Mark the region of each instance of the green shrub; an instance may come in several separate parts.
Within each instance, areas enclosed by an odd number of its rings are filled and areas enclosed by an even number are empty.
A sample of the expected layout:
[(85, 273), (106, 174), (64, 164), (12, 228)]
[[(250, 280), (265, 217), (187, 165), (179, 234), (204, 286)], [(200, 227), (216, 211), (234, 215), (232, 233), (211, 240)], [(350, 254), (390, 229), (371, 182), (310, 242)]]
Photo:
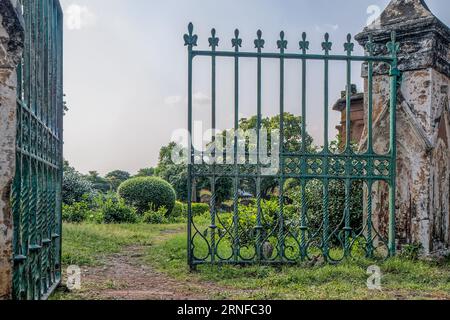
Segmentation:
[(169, 222), (166, 216), (167, 209), (164, 207), (160, 207), (159, 210), (155, 211), (151, 210), (144, 213), (142, 221), (145, 223), (150, 224), (165, 224)]
[[(187, 218), (188, 212), (188, 205), (184, 203), (177, 201), (175, 204), (171, 214), (169, 217), (169, 220), (174, 222), (183, 220), (179, 218)], [(192, 213), (194, 217), (201, 216), (209, 213), (210, 211), (209, 205), (201, 203), (192, 203)]]
[(73, 168), (69, 166), (67, 162), (64, 165), (63, 177), (62, 190), (62, 200), (64, 204), (71, 205), (77, 202), (83, 202), (86, 197), (91, 197), (95, 196), (95, 192), (92, 183), (84, 176)]
[(104, 223), (104, 215), (102, 211), (100, 210), (93, 210), (89, 212), (86, 218), (86, 221), (92, 223), (96, 224), (100, 224)]
[(84, 202), (76, 202), (71, 205), (63, 204), (62, 213), (62, 217), (63, 221), (70, 223), (80, 223), (85, 221), (88, 217), (91, 212), (88, 203), (83, 201)]
[(103, 216), (103, 220), (105, 224), (116, 223), (136, 223), (138, 219), (137, 220), (137, 215), (135, 209), (127, 205), (124, 200), (120, 199), (107, 198), (103, 203), (100, 209)]
[[(252, 205), (246, 206), (240, 205), (239, 208), (239, 239), (241, 245), (244, 246), (252, 244), (256, 239), (255, 227), (257, 226), (257, 213), (258, 211), (256, 205)], [(264, 238), (268, 235), (267, 233), (274, 228), (278, 220), (279, 210), (278, 202), (277, 198), (272, 200), (261, 200), (261, 209), (263, 218), (262, 221), (262, 237)], [(234, 218), (232, 214), (225, 214), (226, 218), (221, 218), (224, 223), (224, 227), (228, 230), (232, 230)], [(226, 237), (232, 242), (233, 241), (232, 236), (228, 233), (226, 233)], [(286, 210), (285, 206), (285, 219), (288, 219), (287, 215), (291, 209)], [(226, 230), (222, 230), (223, 233)]]
[(414, 244), (404, 245), (400, 254), (400, 257), (406, 260), (414, 261), (418, 260), (423, 250), (423, 248), (422, 244), (418, 243), (412, 243)]
[(179, 201), (177, 201), (172, 211), (171, 217), (174, 218), (183, 218), (187, 217), (187, 205)]
[(192, 206), (192, 215), (195, 216), (201, 216), (209, 212), (210, 210), (209, 206), (208, 204), (198, 203), (193, 203)]
[[(307, 204), (308, 226), (311, 230), (319, 230), (323, 221), (323, 196), (324, 192), (323, 183), (317, 180), (310, 180), (306, 186), (305, 195), (305, 200)], [(342, 220), (345, 207), (345, 186), (343, 181), (332, 180), (329, 184), (328, 194), (330, 226), (337, 226), (341, 225)], [(362, 224), (363, 218), (363, 211), (364, 185), (362, 181), (356, 180), (351, 184), (349, 208), (350, 210), (350, 225), (353, 230), (359, 230)], [(299, 210), (302, 208), (302, 190), (298, 180), (288, 179), (285, 185), (285, 199), (287, 203), (291, 204)], [(332, 241), (339, 241), (333, 237)]]
[(154, 177), (138, 177), (126, 181), (119, 186), (118, 193), (126, 202), (126, 203), (135, 207), (138, 213), (142, 214), (151, 209), (153, 210), (157, 210), (162, 207), (166, 208), (166, 214), (170, 215), (174, 207), (176, 198), (176, 194), (172, 186), (164, 180)]

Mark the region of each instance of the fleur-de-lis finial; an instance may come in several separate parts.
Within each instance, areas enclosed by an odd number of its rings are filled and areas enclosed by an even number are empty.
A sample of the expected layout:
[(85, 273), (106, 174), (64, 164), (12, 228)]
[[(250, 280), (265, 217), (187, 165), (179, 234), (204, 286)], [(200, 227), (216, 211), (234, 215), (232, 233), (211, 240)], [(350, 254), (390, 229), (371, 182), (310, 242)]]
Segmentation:
[(264, 49), (265, 42), (266, 41), (262, 39), (262, 32), (263, 31), (259, 30), (257, 32), (257, 38), (254, 42), (255, 46), (258, 50), (260, 52), (263, 47)]
[(348, 34), (347, 37), (347, 43), (344, 44), (344, 48), (347, 53), (348, 56), (350, 56), (354, 49), (354, 43), (350, 42), (352, 41), (352, 37), (351, 34)]
[(373, 37), (374, 36), (370, 35), (368, 37), (368, 42), (367, 42), (365, 47), (367, 52), (369, 53), (369, 56), (373, 56), (374, 54), (375, 49), (375, 45), (373, 41)]
[(209, 40), (209, 44), (212, 48), (214, 51), (219, 44), (219, 39), (220, 38), (216, 37), (216, 30), (213, 28), (211, 31), (211, 37), (207, 40)]
[(277, 41), (277, 47), (282, 51), (280, 52), (284, 52), (285, 49), (287, 49), (288, 42), (289, 41), (285, 40), (285, 35), (284, 31), (281, 31), (280, 34), (280, 40)]
[(307, 35), (306, 32), (303, 32), (302, 35), (302, 41), (299, 42), (299, 46), (303, 53), (304, 54), (306, 54), (307, 50), (309, 50), (309, 41), (305, 40), (307, 39)]
[(242, 45), (242, 39), (238, 37), (240, 33), (238, 29), (236, 29), (234, 33), (235, 37), (236, 38), (232, 39), (232, 45), (235, 49), (237, 52), (239, 49)]
[(391, 34), (391, 40), (387, 45), (388, 52), (390, 53), (392, 57), (396, 57), (400, 47), (399, 43), (396, 42), (396, 35), (395, 31), (392, 31)]
[(197, 44), (198, 36), (193, 34), (194, 27), (192, 23), (189, 23), (188, 28), (188, 34), (185, 34), (184, 36), (185, 46), (188, 46), (192, 48), (193, 46), (197, 46)]
[(324, 39), (325, 37), (325, 42), (322, 43), (322, 48), (325, 52), (325, 55), (327, 55), (330, 53), (328, 52), (332, 50), (332, 42), (329, 41), (329, 35), (330, 34), (326, 33)]

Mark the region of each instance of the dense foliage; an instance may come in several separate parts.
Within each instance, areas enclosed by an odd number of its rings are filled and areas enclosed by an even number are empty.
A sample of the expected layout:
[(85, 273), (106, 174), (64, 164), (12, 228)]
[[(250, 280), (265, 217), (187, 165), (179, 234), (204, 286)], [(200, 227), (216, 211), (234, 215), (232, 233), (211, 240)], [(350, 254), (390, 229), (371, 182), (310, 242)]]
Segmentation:
[(111, 187), (116, 192), (121, 183), (125, 182), (126, 180), (130, 179), (131, 175), (128, 172), (120, 170), (116, 170), (109, 173), (105, 176), (105, 178), (109, 183)]
[(111, 191), (112, 187), (109, 181), (105, 178), (101, 177), (99, 173), (96, 171), (90, 171), (86, 178), (92, 183), (94, 189), (98, 192), (106, 193), (110, 191)]
[(124, 201), (112, 193), (104, 195), (102, 194), (97, 195), (93, 199), (89, 199), (86, 197), (81, 200), (70, 205), (64, 204), (62, 214), (63, 221), (73, 223), (79, 223), (87, 221), (94, 223), (134, 223), (138, 221), (138, 218), (135, 209), (126, 205)]
[(150, 210), (144, 213), (143, 217), (143, 221), (144, 223), (153, 224), (164, 224), (169, 222), (169, 220), (166, 216), (167, 213), (167, 209), (165, 207), (161, 207), (157, 210)]
[(138, 177), (126, 181), (119, 186), (118, 193), (120, 197), (124, 199), (128, 205), (135, 207), (138, 213), (142, 214), (150, 209), (157, 210), (162, 207), (166, 208), (168, 215), (172, 212), (176, 199), (176, 194), (174, 188), (169, 183), (162, 179), (154, 177)]
[(101, 210), (103, 217), (103, 222), (107, 224), (114, 223), (134, 223), (138, 221), (138, 216), (137, 218), (136, 210), (132, 207), (128, 206), (123, 199), (115, 197), (107, 197), (101, 205)]
[(92, 184), (87, 178), (70, 166), (68, 162), (64, 163), (63, 173), (62, 196), (64, 204), (71, 204), (82, 201), (84, 196), (93, 196), (95, 192)]
[[(154, 168), (143, 168), (133, 177), (127, 171), (115, 170), (102, 177), (96, 171), (92, 171), (85, 177), (66, 164), (64, 170), (64, 179), (63, 194), (65, 206), (64, 211), (64, 219), (73, 223), (87, 220), (106, 223), (117, 222), (130, 222), (139, 220), (151, 223), (163, 223), (187, 219), (188, 172), (186, 163), (175, 163), (172, 158), (173, 152), (180, 147), (174, 142), (161, 148), (158, 165)], [(299, 179), (288, 179), (284, 186), (284, 221), (299, 221), (303, 197), (306, 201), (308, 225), (311, 229), (319, 229), (323, 218), (323, 183), (318, 180), (309, 180), (303, 196)], [(264, 216), (263, 227), (269, 231), (276, 224), (280, 211), (278, 197), (280, 187), (278, 178), (265, 177), (261, 181), (262, 210)], [(250, 199), (256, 195), (256, 183), (250, 179), (241, 179), (239, 183), (239, 196), (243, 198), (239, 206), (239, 224), (242, 229), (252, 229), (256, 224), (257, 207), (255, 199)], [(284, 117), (284, 149), (288, 152), (297, 152), (303, 148), (302, 118), (285, 112)], [(343, 181), (331, 180), (329, 186), (329, 201), (330, 225), (338, 227), (342, 222), (345, 206), (345, 186)], [(194, 217), (203, 216), (207, 219), (210, 211), (209, 204), (196, 203), (203, 194), (206, 202), (211, 194), (210, 178), (198, 178), (193, 181), (192, 190), (192, 213)], [(233, 210), (233, 184), (231, 178), (221, 178), (216, 181), (216, 202), (218, 214), (230, 215)], [(358, 228), (363, 218), (363, 181), (353, 181), (351, 187), (351, 196), (349, 200), (352, 227)], [(268, 140), (271, 141), (271, 133), (280, 129), (280, 116), (262, 118), (261, 126), (268, 132)], [(257, 116), (246, 119), (240, 119), (239, 128), (244, 131), (257, 130)], [(310, 153), (317, 153), (318, 148), (314, 146), (312, 137), (306, 133), (305, 148)], [(339, 153), (339, 139), (331, 143), (330, 148), (332, 152)], [(230, 227), (233, 222), (232, 218), (225, 218), (225, 228)], [(246, 140), (246, 150), (255, 147), (250, 145), (251, 141)], [(223, 137), (228, 132), (224, 130)]]
[(153, 168), (144, 168), (139, 170), (135, 177), (149, 177), (154, 176), (155, 172), (155, 169)]

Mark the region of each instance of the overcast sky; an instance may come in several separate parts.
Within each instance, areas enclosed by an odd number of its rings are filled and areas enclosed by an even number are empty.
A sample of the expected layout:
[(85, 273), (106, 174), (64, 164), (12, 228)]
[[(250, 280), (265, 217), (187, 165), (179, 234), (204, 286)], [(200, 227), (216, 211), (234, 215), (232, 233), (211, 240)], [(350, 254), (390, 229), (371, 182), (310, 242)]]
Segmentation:
[[(289, 52), (298, 52), (298, 42), (303, 31), (307, 32), (311, 45), (311, 52), (319, 53), (324, 32), (330, 32), (334, 53), (342, 53), (346, 35), (359, 33), (367, 22), (382, 10), (389, 1), (383, 0), (188, 0), (61, 0), (65, 15), (65, 94), (70, 110), (65, 119), (65, 158), (81, 172), (96, 170), (103, 174), (116, 169), (126, 170), (134, 174), (138, 169), (156, 165), (160, 147), (168, 144), (174, 131), (186, 127), (187, 117), (186, 97), (187, 93), (187, 56), (182, 37), (186, 31), (188, 22), (192, 21), (199, 36), (199, 48), (207, 49), (211, 27), (215, 27), (221, 40), (220, 49), (230, 50), (233, 31), (237, 26), (241, 31), (243, 50), (252, 51), (257, 29), (261, 29), (266, 42), (265, 51), (275, 51), (280, 30), (286, 31)], [(318, 144), (323, 140), (323, 63), (317, 62), (308, 66), (308, 128)], [(218, 59), (218, 126), (223, 129), (233, 126), (233, 63), (228, 59)], [(210, 60), (203, 58), (196, 62), (194, 84), (194, 119), (204, 120), (205, 131), (210, 125)], [(243, 118), (256, 113), (256, 62), (242, 61), (240, 112)], [(278, 107), (279, 65), (277, 61), (267, 61), (263, 67), (263, 112), (266, 116), (275, 114)], [(301, 69), (298, 62), (291, 61), (286, 63), (286, 110), (296, 114), (300, 112)], [(345, 85), (345, 64), (339, 63), (331, 66), (330, 83), (330, 105), (338, 98)], [(450, 24), (450, 2), (446, 0), (427, 0), (429, 7), (445, 23)], [(331, 111), (330, 136), (334, 136), (339, 115)], [(360, 65), (353, 65), (354, 83), (361, 87)], [(363, 54), (358, 47), (357, 53)]]

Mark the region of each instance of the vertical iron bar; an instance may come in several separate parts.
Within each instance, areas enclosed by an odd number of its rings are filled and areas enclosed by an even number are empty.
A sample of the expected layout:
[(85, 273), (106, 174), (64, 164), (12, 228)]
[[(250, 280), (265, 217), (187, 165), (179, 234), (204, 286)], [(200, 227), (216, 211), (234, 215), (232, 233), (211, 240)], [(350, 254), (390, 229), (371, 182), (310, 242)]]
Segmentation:
[[(234, 262), (237, 263), (239, 258), (239, 242), (240, 244), (239, 235), (239, 208), (238, 203), (239, 181), (238, 152), (238, 141), (239, 119), (239, 57), (235, 55), (234, 62), (234, 200), (233, 220), (234, 232), (234, 249), (233, 247)], [(239, 39), (239, 31), (237, 28), (235, 31), (235, 38), (233, 43), (234, 47), (236, 53), (238, 53), (241, 45), (241, 39)]]
[(192, 191), (193, 181), (192, 183), (193, 175), (192, 168), (194, 160), (194, 154), (192, 136), (192, 111), (193, 95), (192, 91), (193, 63), (193, 53), (192, 55), (193, 48), (196, 44), (197, 40), (197, 36), (193, 36), (193, 25), (191, 22), (188, 27), (188, 31), (189, 33), (184, 36), (185, 42), (185, 46), (188, 46), (188, 135), (189, 133), (188, 142), (188, 181), (187, 185), (188, 211), (188, 231), (187, 229), (188, 237), (188, 263), (192, 271), (194, 267), (193, 258), (192, 235)]
[(367, 203), (367, 241), (366, 239), (367, 245), (367, 257), (369, 258), (373, 258), (373, 247), (374, 249), (372, 231), (373, 226), (372, 221), (372, 198), (373, 180), (369, 179), (368, 181), (367, 179), (367, 188), (368, 192)]
[(346, 73), (346, 147), (345, 152), (348, 157), (346, 163), (346, 174), (347, 176), (345, 182), (345, 200), (344, 219), (345, 223), (344, 232), (344, 254), (347, 258), (350, 254), (350, 238), (352, 230), (350, 224), (350, 208), (351, 186), (351, 182), (350, 178), (351, 174), (351, 165), (352, 167), (351, 159), (353, 152), (351, 144), (351, 96), (352, 92), (351, 83), (351, 54), (354, 45), (351, 42), (351, 36), (349, 33), (347, 36), (347, 42), (344, 46), (347, 52), (348, 60), (347, 58), (346, 65), (347, 68)]
[[(373, 62), (368, 60), (368, 108), (367, 123), (368, 129), (367, 133), (368, 137), (367, 142), (368, 140), (367, 153), (370, 158), (368, 162), (368, 176), (373, 176), (373, 159), (374, 154), (373, 143)], [(367, 201), (367, 256), (372, 259), (373, 255), (373, 248), (374, 248), (372, 231), (373, 227), (372, 218), (372, 197), (373, 181), (370, 177), (367, 181), (368, 198)], [(373, 56), (374, 47), (373, 40), (371, 35), (369, 35), (369, 40), (366, 47), (369, 57)]]
[(61, 259), (62, 249), (62, 187), (63, 178), (64, 158), (64, 149), (63, 137), (64, 123), (63, 119), (64, 115), (64, 94), (63, 87), (64, 89), (63, 74), (64, 73), (63, 66), (63, 40), (64, 42), (63, 14), (60, 6), (58, 8), (57, 22), (57, 27), (56, 31), (58, 36), (55, 41), (57, 46), (58, 64), (56, 68), (57, 73), (59, 90), (58, 95), (58, 112), (59, 120), (58, 131), (59, 157), (58, 161), (59, 165), (59, 187), (60, 185), (59, 195), (60, 199), (58, 208), (59, 236), (59, 250), (58, 254), (59, 272), (59, 281), (61, 281), (62, 275), (62, 263)]
[[(285, 230), (284, 221), (284, 163), (285, 159), (284, 154), (285, 150), (284, 145), (284, 109), (285, 111), (284, 102), (284, 75), (285, 63), (284, 58), (285, 57), (281, 56), (280, 61), (280, 102), (279, 100), (280, 108), (280, 136), (279, 155), (280, 159), (279, 180), (279, 219), (278, 242), (279, 246), (278, 251), (280, 260), (283, 261), (285, 258), (285, 243), (284, 234)], [(281, 55), (285, 54), (285, 50), (287, 47), (287, 42), (288, 41), (284, 40), (285, 35), (282, 30), (280, 34), (280, 39), (278, 42), (278, 47), (280, 50)]]
[[(373, 147), (373, 62), (369, 60), (368, 65), (368, 133), (367, 131), (368, 137), (368, 146), (367, 153), (372, 157), (374, 152)], [(372, 56), (373, 52), (373, 47), (371, 41), (372, 41), (370, 36), (370, 42), (369, 55)]]
[[(213, 151), (212, 155), (213, 159), (213, 176), (211, 179), (211, 197), (210, 201), (211, 219), (211, 261), (213, 264), (215, 263), (216, 249), (215, 239), (217, 226), (216, 225), (216, 152), (215, 148), (216, 120), (216, 57), (212, 55), (211, 65), (212, 75), (211, 80), (212, 102), (212, 117), (211, 121), (212, 125), (212, 137)], [(219, 39), (216, 37), (216, 33), (215, 29), (211, 29), (212, 37), (209, 39), (212, 52), (214, 53), (218, 44)]]
[[(267, 150), (267, 146), (261, 146), (261, 136), (262, 108), (262, 60), (260, 56), (257, 59), (257, 170), (256, 189), (257, 219), (256, 224), (257, 222), (256, 232), (257, 230), (256, 249), (258, 262), (262, 260), (262, 220), (261, 197), (261, 156), (262, 148), (266, 148), (264, 154), (266, 154)], [(261, 30), (258, 30), (257, 35), (258, 39), (254, 42), (258, 53), (261, 53), (264, 46), (264, 40), (262, 40), (262, 34)]]
[(391, 180), (389, 194), (390, 192), (389, 217), (389, 246), (390, 256), (394, 256), (396, 253), (396, 172), (397, 164), (396, 166), (397, 156), (396, 133), (396, 126), (397, 94), (398, 76), (399, 74), (397, 53), (399, 49), (399, 45), (396, 42), (396, 35), (393, 31), (391, 37), (390, 49), (393, 60), (390, 73), (390, 147), (391, 157), (390, 172)]
[(193, 157), (192, 134), (192, 48), (189, 48), (188, 57), (188, 131), (189, 135), (188, 142), (189, 155), (188, 170), (188, 243), (189, 253), (188, 257), (189, 265), (193, 268), (192, 236), (192, 173)]
[[(302, 139), (301, 162), (301, 174), (306, 176), (307, 170), (307, 152), (308, 154), (307, 145), (307, 127), (306, 120), (307, 122), (306, 99), (307, 95), (306, 88), (306, 59), (302, 58), (302, 127)], [(307, 241), (306, 236), (308, 228), (307, 225), (307, 210), (306, 195), (307, 181), (304, 177), (301, 180), (301, 224), (300, 228), (301, 232), (301, 256), (303, 261), (307, 256)], [(307, 51), (309, 48), (309, 42), (306, 41), (306, 34), (305, 31), (302, 35), (302, 40), (300, 43), (300, 49), (302, 50), (302, 54), (306, 55)]]
[(329, 247), (328, 243), (329, 239), (329, 188), (328, 167), (329, 145), (328, 129), (329, 121), (328, 114), (329, 92), (329, 83), (328, 79), (329, 71), (329, 63), (328, 56), (331, 49), (332, 44), (329, 40), (329, 35), (327, 32), (325, 35), (325, 42), (321, 44), (325, 52), (324, 61), (324, 145), (322, 153), (323, 155), (323, 173), (325, 177), (323, 181), (323, 226), (322, 245), (322, 249), (325, 260), (329, 260)]

